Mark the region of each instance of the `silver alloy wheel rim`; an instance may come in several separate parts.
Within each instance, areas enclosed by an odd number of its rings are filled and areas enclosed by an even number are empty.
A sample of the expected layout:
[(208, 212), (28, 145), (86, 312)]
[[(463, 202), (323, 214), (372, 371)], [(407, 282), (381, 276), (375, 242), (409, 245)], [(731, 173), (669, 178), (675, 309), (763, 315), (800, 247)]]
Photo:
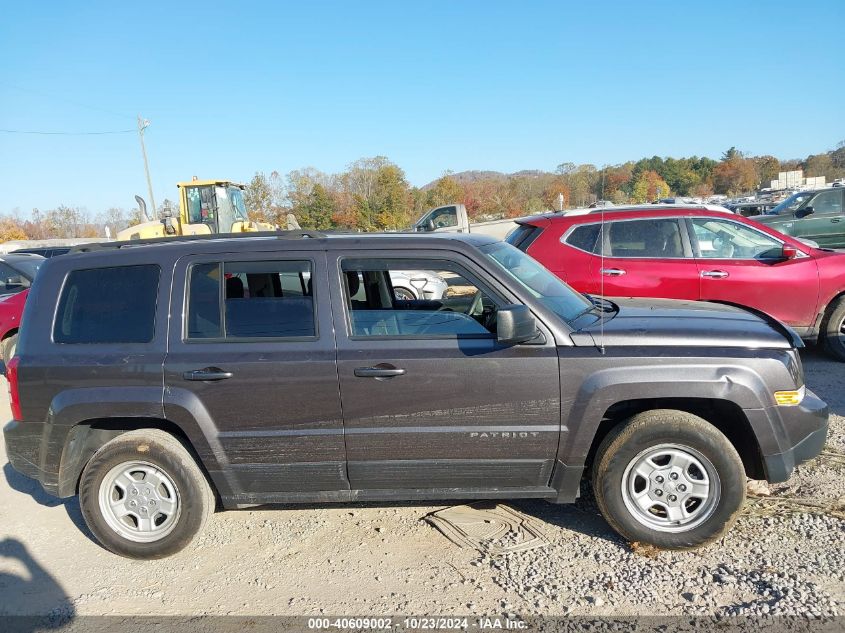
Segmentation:
[(405, 300), (407, 301), (412, 300), (416, 300), (416, 296), (410, 291), (404, 288), (400, 287), (394, 289), (394, 297), (398, 300)]
[(622, 495), (625, 506), (634, 518), (644, 526), (659, 532), (676, 533), (692, 530), (706, 521), (716, 511), (721, 495), (720, 479), (715, 467), (709, 459), (691, 447), (670, 443), (666, 443), (651, 447), (641, 452), (630, 461), (623, 474), (622, 481)]
[(158, 467), (147, 462), (124, 462), (111, 469), (102, 480), (99, 491), (99, 504), (101, 513), (109, 527), (122, 537), (134, 542), (151, 542), (159, 540), (171, 532), (178, 522), (181, 512), (180, 496), (177, 487), (168, 474)]

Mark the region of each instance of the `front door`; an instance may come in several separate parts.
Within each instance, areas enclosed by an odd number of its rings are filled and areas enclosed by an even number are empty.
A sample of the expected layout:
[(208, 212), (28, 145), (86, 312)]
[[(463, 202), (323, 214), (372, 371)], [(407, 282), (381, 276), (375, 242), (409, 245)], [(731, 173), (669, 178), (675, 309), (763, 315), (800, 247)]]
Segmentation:
[(315, 280), (326, 278), (324, 253), (297, 252), (253, 253), (180, 259), (174, 279), (174, 315), (185, 314), (183, 322), (175, 318), (170, 329), (169, 351), (165, 365), (165, 412), (173, 419), (187, 411), (198, 421), (222, 471), (211, 475), (224, 479), (234, 501), (245, 503), (273, 500), (273, 494), (348, 490), (332, 321), (327, 287)]
[(646, 297), (697, 300), (699, 291), (696, 265), (688, 243), (680, 225), (681, 220), (673, 218), (652, 218), (650, 219), (624, 220), (606, 222), (603, 234), (604, 257), (595, 254), (591, 259), (590, 280), (587, 291), (592, 294), (621, 297)]
[[(836, 248), (845, 246), (845, 215), (843, 211), (843, 188), (836, 188), (819, 192), (806, 204), (804, 208), (812, 207), (813, 213), (796, 219), (789, 234), (814, 241), (823, 247), (832, 247)], [(803, 211), (799, 209), (795, 214), (800, 215)]]
[[(496, 310), (514, 299), (490, 288), (495, 283), (463, 256), (441, 252), (359, 251), (352, 257), (336, 259), (332, 265), (338, 354), (338, 366), (345, 427), (349, 478), (353, 489), (378, 496), (378, 491), (401, 490), (404, 497), (422, 496), (437, 491), (448, 496), (470, 491), (506, 494), (514, 490), (547, 492), (560, 432), (560, 395), (557, 354), (551, 335), (546, 331), (544, 343), (501, 346), (494, 337)], [(405, 301), (395, 297), (391, 274), (414, 270), (413, 282), (427, 299)]]
[(801, 253), (795, 259), (782, 259), (782, 242), (764, 233), (729, 219), (707, 217), (688, 220), (700, 276), (701, 300), (731, 303), (760, 310), (794, 327), (803, 328), (813, 325), (816, 315), (819, 288), (817, 264), (814, 259)]

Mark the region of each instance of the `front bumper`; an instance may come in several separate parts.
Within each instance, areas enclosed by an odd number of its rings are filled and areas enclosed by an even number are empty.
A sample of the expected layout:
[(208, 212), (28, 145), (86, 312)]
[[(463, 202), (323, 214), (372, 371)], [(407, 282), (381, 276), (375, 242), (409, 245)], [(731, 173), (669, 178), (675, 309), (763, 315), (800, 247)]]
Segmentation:
[(825, 446), (829, 422), (829, 406), (808, 389), (801, 404), (794, 407), (776, 407), (785, 429), (793, 432), (786, 448), (780, 452), (763, 456), (767, 481), (774, 483), (779, 483), (787, 480), (796, 466), (817, 456)]
[(46, 492), (56, 496), (58, 492), (58, 473), (45, 470), (41, 465), (42, 449), (45, 428), (43, 423), (38, 423), (10, 421), (3, 427), (3, 432), (7, 457), (12, 467), (18, 472), (39, 481)]

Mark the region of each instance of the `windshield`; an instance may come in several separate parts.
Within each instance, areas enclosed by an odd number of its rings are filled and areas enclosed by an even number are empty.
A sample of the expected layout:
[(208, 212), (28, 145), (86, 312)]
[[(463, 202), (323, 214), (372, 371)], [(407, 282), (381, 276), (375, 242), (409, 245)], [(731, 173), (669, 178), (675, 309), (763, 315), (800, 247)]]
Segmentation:
[(485, 255), (503, 268), (508, 274), (525, 288), (545, 307), (552, 311), (565, 321), (569, 322), (593, 308), (593, 304), (582, 295), (576, 292), (531, 257), (507, 243), (497, 243), (481, 248)]
[(222, 233), (232, 232), (233, 223), (247, 221), (247, 216), (243, 198), (243, 194), (240, 188), (232, 186), (227, 187), (217, 186), (216, 193), (218, 211), (219, 231)]
[(774, 215), (786, 213), (791, 213), (795, 211), (814, 194), (811, 192), (804, 192), (794, 194), (770, 210), (766, 211), (766, 215)]
[(41, 265), (46, 260), (42, 258), (31, 258), (33, 259), (20, 260), (6, 263), (19, 272), (30, 281), (34, 280), (37, 271)]

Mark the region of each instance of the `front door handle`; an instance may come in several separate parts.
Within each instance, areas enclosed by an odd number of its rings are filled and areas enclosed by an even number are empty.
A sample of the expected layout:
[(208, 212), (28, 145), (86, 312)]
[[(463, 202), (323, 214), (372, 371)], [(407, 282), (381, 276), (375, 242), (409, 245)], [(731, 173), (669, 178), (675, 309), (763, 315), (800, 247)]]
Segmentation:
[(835, 217), (836, 218), (832, 218), (831, 221), (833, 223), (837, 223), (841, 221), (841, 218)]
[(726, 278), (730, 275), (726, 272), (721, 270), (713, 270), (711, 271), (702, 271), (701, 274), (702, 277), (718, 279)]
[(187, 371), (183, 373), (183, 379), (190, 381), (217, 381), (227, 379), (233, 377), (233, 373), (231, 372), (224, 371), (216, 367), (208, 367), (203, 369)]
[(600, 269), (601, 274), (608, 276), (621, 276), (626, 274), (626, 270), (615, 268), (611, 268), (607, 269)]
[(406, 370), (402, 368), (397, 368), (391, 365), (384, 364), (370, 367), (360, 367), (354, 369), (354, 375), (357, 377), (383, 379), (397, 377), (405, 374)]

